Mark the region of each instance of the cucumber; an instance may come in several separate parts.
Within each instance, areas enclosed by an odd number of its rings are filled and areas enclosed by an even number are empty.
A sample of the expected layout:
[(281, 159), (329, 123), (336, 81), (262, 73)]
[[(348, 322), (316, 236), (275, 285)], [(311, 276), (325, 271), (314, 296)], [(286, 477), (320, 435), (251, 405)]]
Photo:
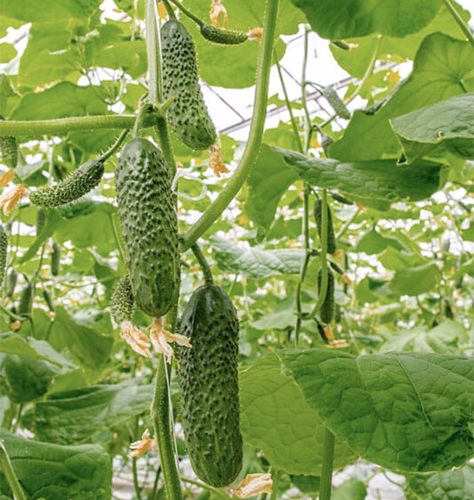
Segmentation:
[(134, 299), (129, 276), (127, 275), (120, 279), (117, 283), (112, 294), (111, 301), (111, 314), (114, 321), (118, 326), (124, 321), (130, 321), (133, 315), (134, 305)]
[(10, 298), (13, 296), (15, 289), (17, 281), (18, 273), (12, 268), (10, 268), (7, 274), (7, 276), (5, 286), (5, 296), (9, 297)]
[(56, 242), (54, 242), (52, 246), (51, 259), (51, 272), (52, 276), (58, 276), (60, 272), (60, 265), (61, 249), (60, 245)]
[(34, 291), (34, 282), (30, 280), (22, 291), (20, 296), (18, 310), (18, 316), (23, 317), (29, 316), (31, 313), (33, 303)]
[[(328, 276), (326, 296), (323, 304), (319, 312), (320, 317), (324, 324), (330, 324), (335, 314), (335, 279), (332, 270), (328, 267)], [(321, 268), (318, 273), (318, 291), (320, 290), (321, 280)]]
[(46, 215), (44, 209), (40, 206), (37, 211), (36, 226), (36, 235), (38, 236), (43, 228), (45, 224), (46, 220)]
[(161, 152), (148, 140), (137, 138), (127, 143), (122, 150), (116, 169), (115, 180), (119, 210), (126, 253), (126, 257), (132, 291), (137, 305), (143, 312), (153, 317), (162, 317), (172, 305), (174, 295), (179, 283), (179, 249), (177, 216), (169, 172)]
[(175, 99), (168, 109), (168, 118), (171, 126), (182, 142), (193, 149), (202, 150), (211, 146), (216, 141), (216, 131), (205, 104), (200, 88), (197, 71), (196, 56), (194, 42), (183, 24), (173, 19), (166, 22), (161, 29), (163, 82), (163, 95), (165, 100), (171, 97)]
[(201, 35), (206, 39), (214, 43), (228, 45), (234, 45), (243, 43), (249, 39), (246, 33), (239, 31), (223, 29), (206, 24), (201, 24), (200, 29)]
[[(327, 252), (332, 255), (336, 250), (336, 243), (334, 230), (333, 226), (331, 210), (328, 204), (327, 207)], [(322, 199), (317, 199), (315, 203), (313, 211), (317, 227), (319, 237), (321, 238), (322, 220)]]
[(43, 290), (43, 297), (49, 310), (52, 312), (56, 311), (55, 310), (55, 308), (51, 295), (48, 290), (44, 289)]
[(3, 286), (3, 283), (5, 275), (7, 257), (8, 245), (8, 238), (4, 228), (2, 224), (0, 224), (0, 286)]
[[(12, 136), (0, 136), (0, 150), (4, 164), (6, 164), (8, 168), (13, 169), (18, 165), (19, 150), (17, 142), (16, 137)], [(4, 118), (0, 116), (0, 120), (4, 120)]]
[(350, 113), (346, 106), (341, 99), (335, 90), (330, 86), (322, 88), (321, 93), (325, 98), (338, 116), (345, 119), (349, 120), (351, 117)]
[(181, 418), (192, 467), (199, 478), (214, 487), (223, 487), (235, 480), (242, 467), (242, 439), (239, 422), (238, 363), (239, 324), (234, 306), (222, 288), (213, 284), (207, 284), (198, 288), (193, 294), (183, 313), (180, 323), (180, 333), (189, 337), (192, 348), (178, 347), (176, 351), (179, 367), (179, 378), (181, 405)]
[(30, 201), (37, 205), (45, 207), (57, 207), (76, 200), (89, 192), (100, 183), (104, 172), (104, 165), (102, 160), (89, 160), (83, 164), (72, 173), (64, 180), (53, 186), (38, 189), (30, 194)]

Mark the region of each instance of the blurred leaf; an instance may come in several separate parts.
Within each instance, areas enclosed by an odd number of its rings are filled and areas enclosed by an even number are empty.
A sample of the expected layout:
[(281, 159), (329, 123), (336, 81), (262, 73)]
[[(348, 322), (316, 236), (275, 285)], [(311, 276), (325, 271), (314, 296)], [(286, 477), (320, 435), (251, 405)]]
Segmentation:
[(418, 31), (429, 23), (435, 16), (440, 6), (440, 0), (416, 0), (408, 3), (401, 0), (379, 0), (375, 9), (372, 0), (324, 0), (317, 2), (310, 0), (290, 0), (305, 12), (307, 18), (313, 29), (322, 37), (336, 40), (358, 36), (364, 36), (373, 33), (398, 37), (402, 37)]
[[(54, 500), (111, 500), (112, 466), (110, 456), (99, 446), (88, 445), (78, 446), (61, 446), (37, 442), (21, 438), (4, 430), (0, 429), (0, 437), (4, 443), (16, 475), (28, 498)], [(12, 495), (5, 476), (0, 473), (0, 491), (6, 495)]]
[(409, 269), (398, 271), (390, 283), (390, 289), (401, 295), (406, 295), (415, 296), (432, 291), (437, 286), (441, 279), (441, 274), (438, 267), (435, 263), (429, 263), (418, 267), (413, 267)]
[[(35, 415), (37, 436), (41, 440), (56, 443), (70, 444), (96, 440), (105, 431), (128, 423), (133, 416), (138, 415), (149, 409), (152, 399), (153, 389), (151, 385), (145, 385), (137, 379), (125, 381), (114, 385), (98, 385), (72, 391), (62, 392), (57, 392), (44, 401), (37, 403)], [(113, 435), (109, 435), (110, 440)]]
[(389, 247), (401, 250), (405, 248), (399, 243), (398, 239), (391, 237), (387, 237), (382, 235), (376, 231), (375, 227), (372, 227), (369, 231), (362, 235), (357, 244), (357, 251), (365, 253), (369, 255), (375, 255), (381, 253)]
[(5, 42), (1, 43), (0, 44), (0, 64), (2, 64), (6, 63), (12, 59), (17, 56), (17, 51), (13, 45), (9, 43), (3, 43)]
[(451, 98), (391, 120), (391, 125), (398, 137), (408, 164), (420, 157), (428, 155), (441, 146), (446, 147), (452, 152), (464, 158), (474, 158), (474, 93), (469, 93)]
[[(241, 423), (244, 440), (263, 450), (265, 457), (275, 468), (291, 474), (309, 474), (316, 475), (320, 473), (323, 456), (323, 438), (325, 430), (322, 423), (305, 401), (295, 382), (282, 369), (281, 363), (273, 353), (259, 360), (249, 369), (242, 373), (240, 382), (241, 406)], [(341, 467), (351, 462), (356, 458), (351, 450), (336, 440), (335, 461), (335, 468)]]
[(225, 271), (237, 273), (250, 278), (265, 278), (276, 275), (285, 274), (295, 274), (299, 273), (302, 259), (304, 255), (302, 250), (283, 249), (275, 250), (262, 250), (252, 247), (243, 248), (239, 247), (225, 239), (217, 236), (212, 236), (210, 240), (216, 260), (220, 268)]
[(472, 66), (472, 46), (466, 41), (456, 40), (440, 33), (435, 33), (426, 37), (417, 52), (412, 73), (388, 102), (375, 114), (370, 116), (361, 111), (355, 111), (349, 124), (342, 138), (331, 145), (329, 151), (331, 157), (344, 161), (375, 160), (389, 155), (394, 157), (398, 154), (399, 146), (390, 126), (389, 120), (454, 96), (474, 91), (474, 70)]
[(303, 393), (309, 405), (335, 435), (346, 443), (363, 458), (396, 471), (405, 472), (423, 472), (447, 470), (463, 465), (472, 455), (473, 437), (469, 427), (473, 420), (474, 393), (472, 363), (470, 359), (440, 354), (394, 353), (354, 357), (348, 354), (328, 349), (310, 349), (302, 351), (280, 351), (280, 357)]
[(332, 497), (333, 500), (364, 500), (366, 497), (368, 492), (364, 482), (354, 478), (351, 478), (343, 483), (334, 490)]
[(380, 263), (388, 270), (392, 270), (396, 271), (405, 270), (414, 267), (421, 266), (429, 262), (429, 260), (420, 256), (416, 254), (396, 250), (392, 247), (388, 247), (379, 257)]
[(468, 500), (474, 498), (474, 466), (470, 464), (460, 469), (442, 473), (438, 473), (426, 475), (408, 475), (406, 485), (406, 500), (418, 500), (421, 498), (424, 500)]

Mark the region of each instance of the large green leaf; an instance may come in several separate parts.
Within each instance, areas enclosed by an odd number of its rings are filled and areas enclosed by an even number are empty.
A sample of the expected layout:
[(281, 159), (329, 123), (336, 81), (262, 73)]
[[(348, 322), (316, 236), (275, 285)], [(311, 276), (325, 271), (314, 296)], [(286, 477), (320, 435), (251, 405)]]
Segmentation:
[[(245, 441), (263, 450), (265, 457), (274, 467), (287, 473), (318, 475), (321, 470), (324, 436), (325, 429), (320, 419), (308, 405), (295, 382), (282, 371), (281, 363), (273, 353), (256, 362), (250, 369), (242, 373), (240, 381), (241, 425)], [(355, 454), (341, 442), (336, 442), (335, 467), (341, 467), (355, 460)]]
[(52, 395), (45, 401), (37, 403), (35, 412), (36, 430), (38, 439), (55, 443), (69, 444), (94, 441), (104, 433), (107, 439), (111, 439), (113, 435), (107, 430), (126, 424), (134, 416), (142, 413), (149, 408), (152, 398), (152, 385), (140, 385), (137, 380), (129, 380), (115, 385), (97, 385), (73, 391), (59, 392)]
[(365, 483), (355, 478), (351, 478), (345, 482), (335, 489), (331, 499), (336, 500), (365, 500), (367, 493), (367, 489)]
[(61, 366), (63, 363), (63, 358), (55, 351), (51, 347), (48, 343), (34, 338), (12, 333), (0, 333), (0, 353), (17, 355), (34, 359), (46, 360), (57, 366)]
[(354, 112), (351, 121), (342, 138), (331, 145), (329, 150), (331, 157), (344, 161), (374, 160), (388, 156), (396, 157), (399, 147), (398, 142), (390, 126), (389, 120), (402, 115), (451, 97), (474, 91), (474, 68), (472, 64), (473, 50), (469, 42), (456, 40), (439, 32), (425, 38), (418, 51), (414, 63), (414, 68), (410, 76), (381, 110), (371, 116), (359, 111)]
[(398, 136), (407, 163), (411, 163), (419, 157), (432, 154), (436, 148), (444, 147), (454, 153), (466, 158), (474, 158), (474, 92), (454, 97), (391, 120), (392, 128)]
[(474, 465), (467, 465), (460, 469), (442, 473), (438, 473), (426, 475), (411, 475), (407, 476), (406, 489), (406, 500), (469, 500), (474, 498)]
[(441, 273), (437, 265), (433, 262), (417, 267), (398, 271), (395, 275), (390, 284), (390, 289), (396, 293), (403, 295), (407, 295), (414, 296), (429, 292), (433, 290), (437, 286), (441, 279)]
[(474, 373), (472, 361), (466, 358), (438, 354), (394, 353), (354, 357), (348, 354), (326, 349), (313, 349), (304, 351), (286, 351), (279, 354), (285, 366), (292, 374), (311, 408), (316, 411), (322, 420), (335, 434), (362, 457), (395, 471), (410, 472), (424, 472), (448, 470), (455, 466), (461, 466), (472, 456), (474, 440), (470, 428), (473, 421), (474, 389), (473, 381)]
[(273, 250), (263, 250), (253, 247), (242, 248), (234, 244), (223, 238), (213, 235), (210, 239), (216, 260), (220, 268), (225, 271), (241, 274), (246, 277), (258, 279), (283, 274), (295, 274), (299, 273), (304, 254), (302, 250), (283, 249)]
[(439, 164), (431, 162), (419, 161), (409, 166), (398, 166), (394, 160), (363, 161), (352, 163), (339, 161), (332, 159), (308, 158), (299, 153), (272, 147), (275, 157), (281, 155), (290, 168), (303, 180), (312, 186), (329, 189), (334, 189), (368, 199), (372, 198), (394, 202), (404, 200), (418, 201), (429, 197), (444, 185), (446, 170)]
[[(110, 456), (99, 446), (86, 445), (80, 446), (61, 446), (24, 439), (0, 429), (0, 439), (3, 440), (14, 470), (24, 491), (29, 499), (66, 500), (110, 500), (111, 496), (112, 466)], [(9, 496), (13, 496), (3, 472), (0, 476), (0, 492)]]
[(418, 31), (429, 23), (435, 16), (440, 6), (440, 0), (416, 0), (409, 2), (402, 0), (320, 0), (316, 2), (312, 0), (290, 0), (297, 6), (303, 10), (312, 27), (320, 36), (331, 39), (337, 39), (368, 35), (372, 33), (401, 37)]
[(384, 236), (376, 231), (375, 227), (372, 227), (369, 231), (362, 235), (357, 244), (357, 251), (365, 253), (369, 255), (375, 255), (381, 253), (389, 247), (391, 248), (395, 248), (399, 250), (403, 250), (404, 248), (396, 238)]

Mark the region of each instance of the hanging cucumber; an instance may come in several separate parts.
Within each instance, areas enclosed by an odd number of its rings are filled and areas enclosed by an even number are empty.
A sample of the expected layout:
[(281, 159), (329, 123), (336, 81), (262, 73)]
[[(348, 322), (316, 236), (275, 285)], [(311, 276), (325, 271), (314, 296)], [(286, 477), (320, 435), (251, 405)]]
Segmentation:
[(216, 141), (216, 131), (207, 109), (201, 92), (198, 78), (195, 49), (193, 40), (183, 24), (172, 18), (165, 23), (161, 29), (163, 80), (163, 96), (165, 100), (172, 97), (174, 100), (168, 110), (168, 118), (171, 126), (182, 142), (193, 149), (202, 150), (211, 146)]
[(51, 259), (51, 272), (52, 276), (58, 276), (60, 272), (60, 265), (61, 249), (60, 245), (56, 242), (54, 242), (52, 246)]
[(127, 275), (119, 280), (116, 285), (112, 294), (110, 306), (111, 308), (111, 314), (114, 321), (118, 326), (124, 321), (130, 321), (133, 315), (134, 305), (134, 299), (129, 276)]
[(34, 291), (34, 281), (32, 280), (27, 283), (25, 287), (22, 291), (20, 296), (18, 308), (18, 316), (23, 317), (28, 317), (31, 313), (33, 303)]
[(38, 236), (43, 228), (45, 224), (46, 220), (46, 217), (45, 210), (40, 206), (37, 211), (36, 226), (36, 235)]
[[(3, 162), (11, 169), (15, 169), (18, 163), (19, 151), (17, 142), (16, 137), (12, 136), (0, 136), (0, 151), (2, 155)], [(4, 118), (0, 116), (0, 120), (4, 120)]]
[(248, 40), (248, 35), (245, 33), (240, 31), (223, 29), (206, 24), (202, 24), (200, 27), (200, 32), (203, 37), (209, 41), (219, 44), (230, 45), (234, 45), (243, 43)]
[(153, 317), (161, 317), (170, 309), (179, 280), (179, 250), (177, 217), (171, 185), (170, 175), (161, 152), (148, 140), (138, 138), (130, 141), (123, 148), (116, 169), (115, 181), (117, 192), (117, 198), (121, 220), (131, 286), (137, 306), (145, 313)]
[[(333, 224), (332, 219), (331, 208), (327, 204), (327, 252), (332, 255), (336, 250), (336, 242)], [(317, 199), (315, 203), (313, 211), (318, 232), (319, 237), (321, 238), (322, 222), (322, 199)]]
[(5, 286), (5, 296), (10, 298), (13, 296), (15, 289), (17, 281), (18, 273), (12, 268), (10, 268), (7, 274), (7, 276)]
[[(332, 271), (329, 267), (327, 270), (328, 274), (326, 296), (324, 301), (319, 312), (322, 321), (326, 324), (331, 323), (335, 313), (335, 279)], [(318, 291), (320, 290), (321, 282), (321, 268), (318, 273)]]
[(0, 224), (0, 286), (3, 286), (3, 283), (5, 275), (7, 257), (8, 245), (8, 238), (4, 228), (2, 224)]
[(242, 439), (239, 422), (238, 367), (238, 351), (239, 325), (234, 306), (222, 288), (213, 284), (207, 284), (198, 288), (193, 294), (183, 313), (180, 323), (180, 333), (188, 337), (192, 348), (180, 347), (176, 350), (179, 366), (179, 377), (182, 423), (192, 466), (198, 477), (212, 486), (223, 487), (235, 480), (242, 467)]
[(325, 98), (338, 116), (345, 119), (349, 120), (351, 117), (350, 113), (346, 106), (339, 96), (334, 88), (330, 86), (326, 86), (320, 90), (321, 93)]
[(51, 295), (48, 290), (44, 289), (43, 290), (43, 297), (47, 306), (51, 313), (55, 311), (55, 308)]

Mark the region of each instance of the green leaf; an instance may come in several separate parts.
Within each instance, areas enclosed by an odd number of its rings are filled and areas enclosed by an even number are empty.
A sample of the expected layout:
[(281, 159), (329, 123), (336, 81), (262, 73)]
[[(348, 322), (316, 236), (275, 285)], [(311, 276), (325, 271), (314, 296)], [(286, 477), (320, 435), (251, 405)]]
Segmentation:
[(367, 488), (363, 482), (355, 478), (351, 478), (343, 483), (333, 491), (332, 500), (364, 500), (367, 495)]
[(409, 2), (401, 0), (321, 0), (317, 2), (310, 0), (291, 0), (293, 4), (302, 9), (312, 27), (320, 36), (334, 40), (367, 35), (374, 33), (398, 37), (402, 37), (418, 31), (429, 23), (435, 16), (440, 6), (440, 0), (416, 0)]
[(26, 94), (15, 109), (10, 118), (13, 120), (42, 120), (75, 116), (102, 114), (107, 114), (107, 105), (99, 98), (97, 94), (91, 86), (85, 87), (81, 87), (69, 82), (62, 82), (41, 92)]
[(113, 385), (100, 385), (83, 388), (73, 391), (59, 392), (52, 395), (46, 400), (36, 404), (35, 418), (36, 424), (36, 431), (38, 439), (55, 443), (70, 444), (96, 440), (105, 437), (109, 441), (113, 436), (108, 430), (128, 423), (133, 416), (141, 414), (149, 408), (151, 403), (153, 390), (151, 385), (141, 385), (139, 380), (134, 379)]
[(273, 151), (281, 155), (290, 168), (296, 172), (300, 178), (314, 187), (334, 189), (368, 199), (373, 198), (392, 202), (406, 200), (418, 201), (429, 197), (445, 184), (445, 169), (439, 164), (423, 161), (419, 161), (409, 166), (398, 166), (394, 160), (363, 161), (355, 163), (347, 163), (332, 159), (310, 158), (295, 152), (273, 147)]
[(445, 146), (450, 151), (464, 158), (474, 158), (474, 92), (454, 97), (391, 120), (391, 125), (398, 137), (408, 164), (420, 157), (432, 154), (435, 150)]
[(375, 255), (381, 253), (389, 247), (401, 250), (405, 248), (399, 243), (398, 239), (391, 237), (387, 237), (382, 235), (376, 231), (375, 227), (373, 227), (361, 237), (357, 244), (357, 252), (363, 252), (369, 255)]
[[(242, 373), (240, 381), (241, 425), (245, 441), (263, 450), (265, 457), (274, 467), (287, 473), (316, 475), (320, 473), (322, 462), (324, 427), (319, 419), (307, 403), (294, 381), (284, 373), (280, 362), (275, 354), (271, 354), (259, 360), (249, 369)], [(350, 463), (356, 458), (346, 446), (336, 440), (335, 467), (341, 467)]]
[(380, 263), (388, 270), (399, 271), (408, 269), (414, 267), (421, 266), (428, 263), (428, 259), (422, 257), (417, 254), (401, 251), (399, 251), (392, 247), (388, 247), (378, 258)]
[(467, 465), (460, 469), (442, 473), (438, 473), (427, 475), (408, 475), (406, 485), (406, 500), (471, 500), (474, 496), (474, 465)]
[(0, 333), (0, 353), (9, 354), (13, 354), (34, 359), (42, 360), (46, 360), (57, 366), (61, 366), (64, 361), (57, 359), (58, 354), (48, 343), (37, 339), (16, 334), (8, 333)]
[(57, 351), (69, 350), (75, 360), (82, 366), (91, 370), (101, 370), (107, 362), (111, 353), (113, 345), (113, 337), (106, 335), (95, 330), (77, 323), (67, 312), (65, 308), (61, 306), (57, 306), (55, 319), (49, 337), (49, 342)]
[(345, 442), (363, 458), (396, 471), (405, 472), (418, 472), (441, 471), (461, 466), (471, 457), (474, 440), (469, 427), (473, 420), (474, 392), (472, 362), (466, 358), (438, 354), (394, 353), (354, 357), (348, 354), (326, 349), (312, 349), (304, 351), (283, 351), (280, 356), (302, 391), (309, 405), (336, 436)]
[(256, 166), (252, 171), (247, 181), (248, 189), (248, 194), (245, 203), (245, 210), (251, 220), (266, 230), (269, 229), (274, 219), (277, 207), (282, 196), (291, 184), (297, 180), (297, 175), (290, 169), (289, 169), (281, 155), (277, 155), (271, 147), (263, 144), (258, 157)]
[(431, 329), (427, 329), (426, 326), (420, 325), (414, 328), (405, 330), (390, 334), (389, 338), (381, 347), (380, 352), (400, 351), (404, 351), (448, 353), (456, 351), (455, 345), (461, 340), (466, 340), (467, 335), (461, 323), (449, 319)]
[(249, 278), (259, 279), (282, 274), (299, 274), (301, 263), (305, 253), (301, 250), (284, 249), (272, 250), (263, 250), (253, 247), (239, 247), (227, 240), (218, 236), (212, 236), (210, 240), (216, 260), (220, 268), (225, 271), (241, 274)]
[(441, 279), (441, 273), (437, 265), (433, 262), (417, 267), (413, 267), (409, 269), (398, 271), (395, 275), (390, 284), (390, 289), (395, 292), (401, 295), (406, 295), (415, 296), (432, 291), (437, 286)]
[(330, 146), (329, 151), (331, 157), (344, 161), (375, 160), (389, 155), (395, 157), (398, 153), (399, 146), (388, 120), (452, 97), (474, 91), (474, 69), (472, 65), (473, 47), (466, 41), (456, 40), (440, 33), (435, 33), (425, 38), (416, 55), (413, 72), (388, 102), (375, 114), (370, 116), (360, 111), (355, 111), (343, 137)]
[[(4, 443), (17, 477), (28, 498), (32, 499), (63, 500), (111, 500), (112, 466), (110, 456), (99, 446), (86, 445), (80, 446), (61, 446), (37, 442), (18, 437), (0, 428), (0, 437)], [(0, 492), (8, 496), (12, 495), (5, 476), (0, 473)]]
[(3, 64), (8, 62), (12, 59), (17, 56), (17, 51), (14, 46), (14, 45), (7, 43), (0, 43), (0, 64)]

